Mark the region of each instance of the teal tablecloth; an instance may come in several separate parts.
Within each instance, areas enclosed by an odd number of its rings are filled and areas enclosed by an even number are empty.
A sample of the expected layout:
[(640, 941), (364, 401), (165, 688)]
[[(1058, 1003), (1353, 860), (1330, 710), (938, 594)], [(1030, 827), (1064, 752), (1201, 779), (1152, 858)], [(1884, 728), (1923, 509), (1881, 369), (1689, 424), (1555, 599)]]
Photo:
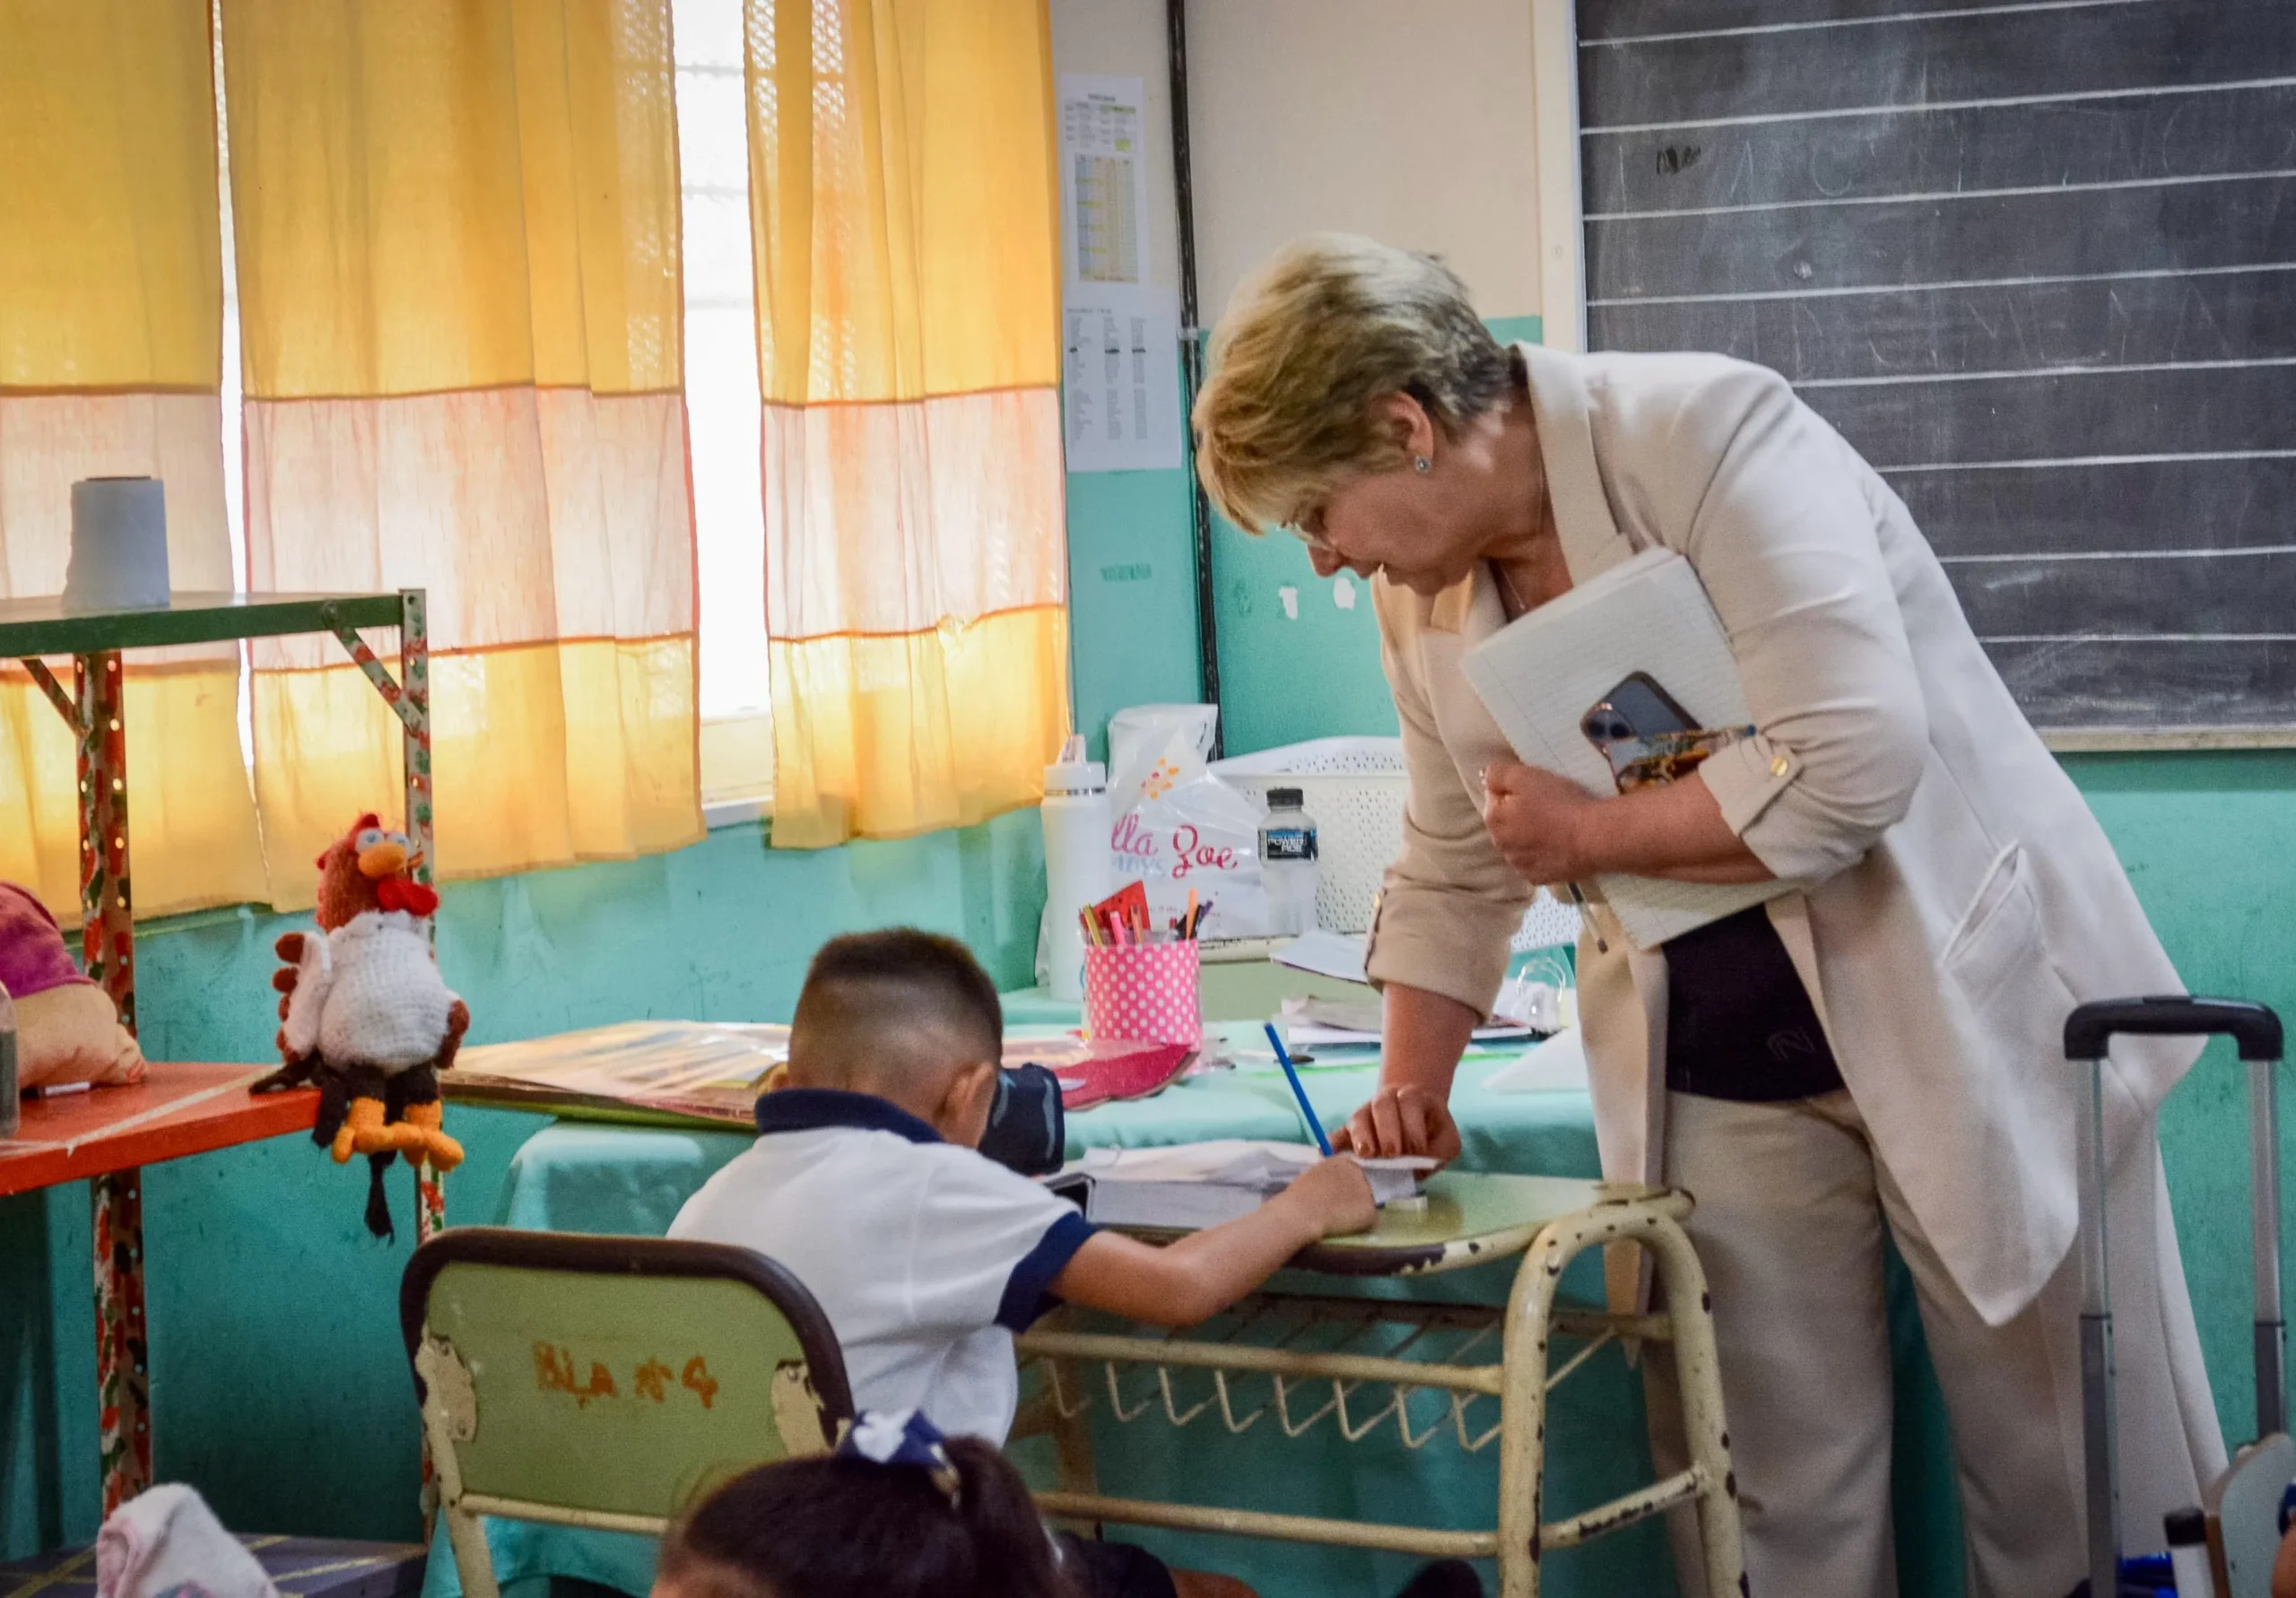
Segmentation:
[[(1232, 1437), (1208, 1417), (1178, 1431), (1152, 1412), (1126, 1426), (1095, 1405), (1097, 1467), (1105, 1491), (1449, 1526), (1490, 1526), (1496, 1512), (1497, 1446), (1468, 1456), (1444, 1435), (1410, 1453), (1387, 1431), (1348, 1445), (1327, 1420), (1294, 1440), (1268, 1426)], [(689, 1194), (751, 1142), (744, 1134), (557, 1123), (535, 1134), (515, 1157), (497, 1209), (499, 1224), (541, 1229), (662, 1234)], [(1149, 1100), (1103, 1107), (1069, 1118), (1071, 1157), (1088, 1146), (1162, 1144), (1220, 1136), (1303, 1139), (1300, 1118), (1280, 1073), (1248, 1058), (1238, 1068), (1203, 1073)], [(1608, 1350), (1556, 1393), (1547, 1432), (1552, 1466), (1550, 1504), (1562, 1515), (1648, 1479), (1640, 1381)], [(1499, 1062), (1469, 1058), (1453, 1102), (1465, 1141), (1460, 1168), (1592, 1177), (1598, 1169), (1588, 1102), (1583, 1091), (1493, 1094), (1481, 1085)], [(1234, 1574), (1270, 1598), (1376, 1598), (1397, 1590), (1417, 1562), (1404, 1556), (1125, 1530), (1170, 1561)], [(488, 1529), (500, 1580), (566, 1575), (644, 1594), (653, 1578), (651, 1540), (494, 1521)], [(1547, 1591), (1562, 1598), (1600, 1594), (1666, 1598), (1675, 1591), (1661, 1532), (1648, 1524), (1547, 1560)], [(1368, 1095), (1375, 1070), (1367, 1064), (1311, 1066), (1305, 1074), (1318, 1115), (1335, 1125)], [(1410, 1284), (1421, 1295), (1500, 1302), (1512, 1277), (1511, 1261)], [(425, 1598), (453, 1598), (458, 1587), (442, 1534), (430, 1564)], [(1570, 1285), (1586, 1300), (1600, 1290), (1591, 1255)], [(1299, 1278), (1321, 1291), (1347, 1290), (1328, 1278)]]

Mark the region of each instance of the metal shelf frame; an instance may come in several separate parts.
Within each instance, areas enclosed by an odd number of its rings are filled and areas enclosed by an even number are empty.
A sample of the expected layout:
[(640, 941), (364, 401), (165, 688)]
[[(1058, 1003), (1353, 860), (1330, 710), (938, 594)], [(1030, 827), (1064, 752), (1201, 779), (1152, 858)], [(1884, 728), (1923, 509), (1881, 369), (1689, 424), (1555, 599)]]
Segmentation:
[[(106, 989), (131, 1033), (137, 1025), (122, 651), (316, 632), (335, 635), (403, 725), (406, 825), (420, 853), (419, 880), (431, 880), (433, 850), (426, 591), (409, 587), (394, 594), (174, 594), (166, 607), (98, 612), (69, 611), (59, 596), (0, 602), (0, 658), (15, 656), (71, 727), (77, 745), (83, 952), (88, 976)], [(91, 1178), (102, 1512), (105, 1516), (152, 1482), (152, 1453), (141, 1171), (132, 1167)], [(417, 1239), (425, 1240), (443, 1225), (443, 1187), (427, 1163), (418, 1169)], [(396, 680), (359, 635), (369, 627), (395, 627), (400, 633), (401, 677)], [(68, 690), (42, 656), (71, 656), (72, 685)]]

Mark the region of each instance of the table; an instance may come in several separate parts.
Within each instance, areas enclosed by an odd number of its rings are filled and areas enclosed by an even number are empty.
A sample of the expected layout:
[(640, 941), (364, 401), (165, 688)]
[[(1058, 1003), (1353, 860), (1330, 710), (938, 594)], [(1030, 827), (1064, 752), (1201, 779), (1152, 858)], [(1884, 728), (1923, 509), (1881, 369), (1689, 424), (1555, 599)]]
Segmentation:
[[(1126, 1431), (1095, 1423), (1100, 1476), (1109, 1489), (1142, 1498), (1247, 1499), (1282, 1510), (1465, 1528), (1488, 1524), (1499, 1482), (1494, 1455), (1415, 1451), (1375, 1437), (1307, 1470), (1300, 1448), (1270, 1425), (1212, 1444), (1169, 1429)], [(631, 1128), (570, 1122), (546, 1125), (515, 1156), (493, 1218), (498, 1224), (552, 1229), (662, 1234), (691, 1192), (752, 1141), (742, 1133)], [(1615, 1354), (1605, 1354), (1555, 1393), (1546, 1419), (1551, 1501), (1570, 1507), (1617, 1496), (1649, 1480), (1640, 1380)], [(1299, 1140), (1299, 1115), (1279, 1073), (1248, 1068), (1200, 1074), (1151, 1100), (1106, 1106), (1070, 1118), (1070, 1147), (1173, 1143), (1218, 1135)], [(1457, 1168), (1595, 1177), (1597, 1163), (1588, 1102), (1583, 1091), (1495, 1095), (1482, 1085), (1500, 1062), (1485, 1057), (1464, 1064), (1455, 1101), (1465, 1148)], [(1390, 1554), (1147, 1531), (1138, 1540), (1173, 1562), (1217, 1568), (1252, 1583), (1272, 1598), (1385, 1598), (1405, 1581), (1417, 1561)], [(548, 1574), (585, 1579), (637, 1594), (649, 1589), (655, 1554), (651, 1540), (490, 1522), (490, 1546), (501, 1581)], [(1568, 1595), (1630, 1593), (1660, 1598), (1674, 1590), (1664, 1535), (1648, 1523), (1551, 1560), (1546, 1592)], [(1459, 1304), (1503, 1304), (1514, 1275), (1511, 1261), (1410, 1281), (1366, 1281), (1359, 1290), (1370, 1296)], [(1303, 1074), (1318, 1115), (1336, 1121), (1367, 1096), (1376, 1069), (1369, 1064), (1311, 1066)], [(1564, 1274), (1564, 1298), (1589, 1308), (1601, 1304), (1600, 1272), (1590, 1255)], [(433, 1557), (425, 1594), (448, 1598), (458, 1589), (443, 1546)], [(1015, 1451), (1033, 1471), (1050, 1472), (1050, 1447), (1033, 1444)], [(1333, 1292), (1330, 1280), (1285, 1273), (1278, 1287)]]
[[(1019, 1338), (1016, 1350), (1036, 1389), (1022, 1417), (1029, 1433), (1051, 1436), (1060, 1455), (1059, 1488), (1037, 1494), (1039, 1507), (1055, 1516), (1452, 1558), (1496, 1558), (1500, 1598), (1538, 1598), (1547, 1555), (1622, 1530), (1681, 1505), (1693, 1507), (1709, 1593), (1742, 1592), (1747, 1576), (1706, 1277), (1683, 1227), (1692, 1203), (1682, 1191), (1549, 1177), (1443, 1171), (1430, 1180), (1419, 1205), (1387, 1207), (1368, 1234), (1329, 1239), (1298, 1255), (1295, 1267), (1335, 1276), (1416, 1277), (1500, 1259), (1519, 1261), (1503, 1309), (1257, 1291), (1202, 1324), (1173, 1332), (1065, 1307)], [(1500, 1471), (1492, 1524), (1464, 1532), (1361, 1515), (1297, 1515), (1200, 1499), (1133, 1498), (1100, 1491), (1091, 1431), (1099, 1400), (1093, 1373), (1105, 1378), (1105, 1415), (1126, 1425), (1156, 1411), (1176, 1431), (1217, 1413), (1205, 1437), (1242, 1436), (1274, 1412), (1283, 1435), (1334, 1448), (1391, 1432), (1406, 1451), (1454, 1444), (1469, 1457), (1496, 1443)], [(1546, 1413), (1554, 1391), (1603, 1348), (1623, 1339), (1672, 1343), (1691, 1463), (1681, 1471), (1564, 1517), (1545, 1514)], [(1561, 1276), (1576, 1257), (1631, 1239), (1653, 1264), (1663, 1311), (1642, 1315), (1564, 1308), (1557, 1301)], [(1152, 1379), (1129, 1401), (1124, 1385), (1140, 1369)]]
[[(76, 742), (82, 851), (83, 951), (87, 976), (104, 987), (130, 1033), (136, 1029), (122, 651), (321, 631), (335, 634), (403, 725), (407, 829), (418, 849), (417, 879), (430, 881), (431, 838), (427, 622), (423, 589), (380, 595), (175, 593), (163, 606), (99, 612), (68, 610), (59, 595), (0, 601), (0, 657), (16, 657), (72, 729)], [(91, 1176), (103, 1515), (150, 1485), (152, 1461), (146, 1347), (141, 1319), (144, 1255), (140, 1182), (132, 1161)], [(422, 1238), (443, 1223), (443, 1192), (427, 1163), (418, 1171), (417, 1229)], [(361, 627), (397, 627), (404, 685), (394, 679), (358, 633)], [(71, 656), (74, 685), (66, 690), (41, 656)]]
[(317, 1116), (317, 1090), (301, 1088), (251, 1099), (246, 1088), (269, 1073), (269, 1068), (239, 1064), (151, 1063), (143, 1082), (25, 1101), (17, 1137), (0, 1141), (0, 1197), (136, 1169), (147, 1165), (313, 1129)]
[(148, 1165), (313, 1128), (319, 1095), (309, 1088), (251, 1099), (246, 1089), (268, 1068), (234, 1064), (151, 1063), (142, 1082), (25, 1101), (16, 1138), (0, 1141), (0, 1197), (84, 1179), (94, 1190), (99, 1409), (107, 1517), (127, 1482), (150, 1476), (151, 1438), (147, 1407), (148, 1336), (144, 1310), (140, 1168)]

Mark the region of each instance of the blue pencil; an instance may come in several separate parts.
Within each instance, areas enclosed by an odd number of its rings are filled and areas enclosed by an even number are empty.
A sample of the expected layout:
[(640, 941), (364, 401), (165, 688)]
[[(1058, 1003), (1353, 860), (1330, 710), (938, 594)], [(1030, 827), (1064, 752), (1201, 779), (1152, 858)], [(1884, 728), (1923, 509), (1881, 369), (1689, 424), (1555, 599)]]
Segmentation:
[(1317, 1144), (1324, 1155), (1331, 1156), (1334, 1150), (1313, 1109), (1295, 1066), (1273, 1024), (1265, 1026), (1265, 1033)]

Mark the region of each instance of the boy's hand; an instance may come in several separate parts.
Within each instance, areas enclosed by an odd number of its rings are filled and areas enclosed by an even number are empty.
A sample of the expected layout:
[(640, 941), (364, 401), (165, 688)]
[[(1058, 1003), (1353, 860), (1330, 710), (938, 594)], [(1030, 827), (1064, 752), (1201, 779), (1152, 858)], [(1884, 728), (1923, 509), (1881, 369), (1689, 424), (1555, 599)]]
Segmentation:
[(1319, 1161), (1293, 1180), (1282, 1196), (1283, 1202), (1298, 1205), (1318, 1229), (1321, 1238), (1367, 1231), (1376, 1223), (1378, 1211), (1367, 1177), (1352, 1156), (1336, 1155)]
[(1217, 1314), (1261, 1285), (1304, 1246), (1333, 1235), (1366, 1230), (1378, 1215), (1368, 1178), (1352, 1157), (1335, 1156), (1309, 1168), (1270, 1201), (1241, 1218), (1186, 1236), (1161, 1248), (1109, 1230), (1090, 1236), (1052, 1282), (1053, 1292), (1071, 1303), (1170, 1327), (1192, 1326)]

